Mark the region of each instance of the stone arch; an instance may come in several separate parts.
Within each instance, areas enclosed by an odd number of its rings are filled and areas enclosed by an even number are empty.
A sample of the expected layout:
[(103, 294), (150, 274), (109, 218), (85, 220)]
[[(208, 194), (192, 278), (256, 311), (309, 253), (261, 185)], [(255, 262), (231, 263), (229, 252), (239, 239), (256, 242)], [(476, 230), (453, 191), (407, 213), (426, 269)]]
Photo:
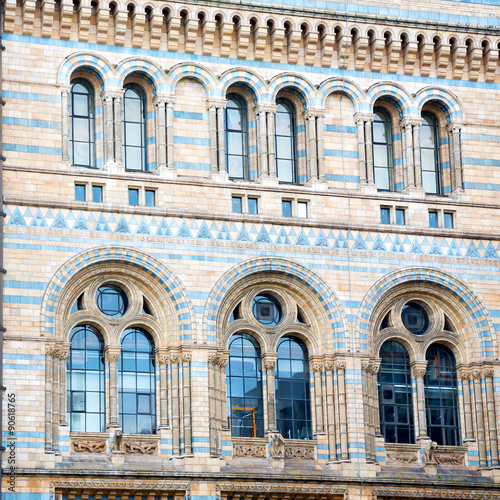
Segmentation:
[(115, 72), (108, 61), (100, 55), (96, 53), (84, 52), (79, 52), (71, 55), (64, 59), (59, 68), (57, 80), (57, 85), (70, 85), (72, 74), (79, 69), (89, 69), (95, 72), (99, 80), (101, 80), (103, 89), (115, 86), (119, 86), (119, 80), (116, 76)]
[(102, 246), (92, 248), (75, 255), (62, 265), (54, 275), (47, 287), (42, 303), (41, 312), (42, 334), (50, 338), (60, 336), (61, 332), (56, 329), (58, 319), (61, 315), (59, 304), (61, 298), (67, 293), (68, 287), (76, 281), (83, 273), (99, 266), (117, 264), (128, 267), (135, 272), (139, 272), (159, 289), (163, 296), (158, 299), (163, 299), (164, 303), (169, 304), (171, 311), (176, 316), (170, 316), (169, 323), (173, 328), (174, 332), (169, 340), (178, 344), (187, 341), (196, 340), (192, 337), (194, 329), (194, 310), (187, 292), (183, 284), (167, 266), (157, 259), (141, 251), (131, 248), (116, 246)]
[(319, 107), (322, 105), (322, 99), (317, 94), (316, 90), (310, 82), (298, 74), (289, 73), (285, 74), (279, 74), (272, 79), (269, 85), (271, 100), (274, 102), (279, 91), (283, 89), (291, 89), (297, 91), (298, 95), (304, 102), (304, 108)]
[[(203, 322), (204, 340), (220, 344), (222, 339), (216, 337), (218, 326), (218, 311), (231, 289), (245, 280), (257, 279), (264, 276), (291, 279), (295, 280), (303, 295), (315, 303), (314, 314), (320, 315), (318, 321), (323, 328), (324, 343), (331, 352), (326, 354), (332, 354), (336, 351), (345, 352), (348, 347), (346, 340), (349, 331), (346, 316), (339, 300), (334, 292), (325, 281), (309, 269), (295, 261), (279, 258), (257, 258), (245, 261), (229, 270), (222, 276), (212, 289), (207, 300)], [(326, 335), (328, 329), (330, 337)]]
[(395, 105), (398, 109), (401, 116), (411, 114), (412, 108), (412, 99), (405, 89), (401, 86), (393, 82), (381, 82), (370, 87), (366, 93), (368, 111), (372, 112), (376, 101), (380, 98), (388, 98), (393, 101)]
[(423, 107), (426, 103), (434, 103), (442, 109), (446, 117), (447, 122), (455, 120), (463, 121), (464, 119), (463, 107), (460, 102), (457, 96), (447, 89), (440, 87), (425, 87), (416, 94), (414, 102), (416, 109), (416, 114), (420, 115)]
[[(358, 339), (366, 338), (369, 333), (374, 321), (373, 312), (383, 299), (395, 292), (396, 288), (405, 285), (415, 286), (419, 284), (424, 284), (431, 287), (442, 294), (446, 294), (448, 301), (456, 304), (463, 315), (469, 331), (469, 338), (465, 340), (470, 342), (469, 352), (478, 353), (478, 359), (471, 361), (491, 361), (498, 356), (498, 348), (491, 318), (480, 300), (466, 284), (451, 275), (435, 269), (429, 268), (412, 267), (394, 271), (380, 278), (365, 295), (358, 312), (355, 333)], [(366, 340), (360, 340), (362, 347), (373, 352), (374, 342), (373, 335)]]
[(363, 92), (355, 82), (348, 79), (337, 78), (335, 77), (326, 80), (320, 84), (318, 89), (322, 96), (322, 107), (324, 107), (327, 98), (331, 93), (340, 92), (347, 96), (353, 103), (356, 112), (361, 111), (365, 104), (363, 101)]
[(222, 87), (221, 91), (224, 96), (226, 95), (230, 86), (236, 83), (243, 84), (251, 92), (255, 99), (256, 104), (262, 100), (268, 100), (269, 95), (266, 84), (258, 74), (246, 68), (233, 68), (223, 73), (220, 77), (220, 86)]
[(217, 84), (216, 78), (212, 72), (212, 71), (199, 64), (193, 63), (181, 63), (172, 67), (167, 74), (168, 91), (175, 92), (176, 85), (181, 80), (185, 78), (192, 78), (201, 84), (207, 93), (207, 97), (218, 97), (223, 98), (222, 89)]
[(120, 86), (123, 86), (123, 82), (127, 76), (135, 73), (146, 78), (153, 87), (155, 94), (164, 91), (168, 90), (168, 86), (163, 69), (158, 64), (151, 60), (143, 59), (130, 58), (120, 62), (117, 66), (117, 73), (120, 80)]

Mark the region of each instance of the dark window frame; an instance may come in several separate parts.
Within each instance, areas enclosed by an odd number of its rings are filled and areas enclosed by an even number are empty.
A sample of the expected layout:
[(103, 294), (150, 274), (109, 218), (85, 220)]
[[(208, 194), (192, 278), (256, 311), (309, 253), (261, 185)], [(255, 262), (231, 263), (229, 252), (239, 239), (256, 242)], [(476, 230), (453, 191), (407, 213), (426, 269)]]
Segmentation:
[[(136, 84), (131, 83), (124, 86), (124, 91), (122, 111), (123, 159), (125, 170), (129, 171), (146, 172), (147, 168), (147, 107), (146, 94), (143, 88)], [(127, 129), (127, 124), (136, 125), (140, 125), (141, 134), (140, 145), (138, 146), (128, 144)], [(140, 168), (132, 168), (129, 164), (127, 152), (127, 148), (140, 149), (140, 155), (141, 161)], [(127, 105), (128, 100), (136, 99), (140, 101), (140, 109), (139, 111), (140, 117), (133, 117), (136, 119), (128, 118)], [(134, 92), (137, 97), (127, 96), (128, 91)]]
[[(243, 180), (249, 180), (249, 161), (248, 138), (248, 110), (247, 104), (244, 98), (238, 94), (230, 93), (227, 96), (228, 105), (227, 103), (224, 114), (225, 142), (226, 147), (225, 156), (227, 171), (230, 179)], [(228, 109), (236, 109), (240, 112), (241, 120), (241, 129), (230, 129), (228, 124), (230, 120), (228, 120)], [(229, 138), (230, 134), (237, 134), (241, 136), (241, 154), (229, 153)], [(230, 169), (230, 161), (231, 157), (239, 157), (242, 161), (243, 176), (232, 175)], [(235, 103), (235, 107), (230, 106), (230, 103)]]
[[(72, 85), (70, 93), (69, 106), (69, 117), (70, 121), (69, 136), (71, 151), (71, 165), (76, 166), (90, 168), (96, 168), (95, 149), (95, 96), (94, 89), (90, 82), (84, 79), (79, 78), (72, 81)], [(78, 144), (87, 144), (88, 150), (88, 162), (84, 163), (79, 163), (75, 161), (75, 145)], [(84, 141), (75, 139), (75, 130), (76, 124), (81, 121), (86, 121), (88, 139)], [(75, 114), (75, 96), (85, 96), (87, 100), (87, 104), (85, 107), (87, 111), (86, 115)], [(87, 92), (85, 93), (74, 90), (78, 85), (82, 86)]]
[[(427, 194), (441, 195), (443, 194), (442, 181), (442, 175), (440, 159), (440, 153), (439, 122), (434, 114), (427, 112), (423, 112), (422, 117), (423, 121), (421, 126), (420, 137), (423, 138), (422, 130), (425, 126), (433, 129), (433, 133), (434, 139), (432, 147), (424, 146), (422, 144), (422, 139), (421, 139), (420, 150), (420, 158), (422, 181), (422, 186)], [(430, 150), (434, 151), (434, 163), (431, 168), (426, 168), (423, 159), (422, 150)], [(434, 185), (435, 190), (429, 191), (425, 190), (424, 181), (424, 172), (432, 173), (435, 177)], [(426, 120), (431, 121), (430, 125)]]
[[(280, 183), (287, 184), (298, 184), (298, 165), (297, 142), (296, 109), (292, 102), (287, 99), (280, 98), (276, 100), (277, 107), (275, 119), (275, 150), (276, 174)], [(290, 121), (290, 135), (278, 134), (277, 123), (278, 114), (288, 114)], [(291, 181), (284, 181), (280, 179), (280, 175), (279, 162), (282, 161), (288, 161), (292, 163)], [(278, 145), (280, 137), (291, 139), (291, 149), (289, 157), (283, 156)], [(280, 105), (284, 107), (288, 111), (280, 111)]]
[[(392, 118), (386, 109), (379, 107), (375, 107), (373, 111), (374, 113), (374, 121), (372, 124), (372, 142), (373, 172), (375, 185), (379, 191), (394, 191), (394, 171), (393, 148)], [(378, 146), (384, 147), (386, 151), (387, 161), (387, 166), (376, 166), (376, 159), (375, 148)], [(383, 124), (385, 129), (386, 141), (375, 141), (374, 122)], [(386, 171), (386, 175), (388, 178), (388, 188), (381, 188), (377, 183), (377, 171)]]

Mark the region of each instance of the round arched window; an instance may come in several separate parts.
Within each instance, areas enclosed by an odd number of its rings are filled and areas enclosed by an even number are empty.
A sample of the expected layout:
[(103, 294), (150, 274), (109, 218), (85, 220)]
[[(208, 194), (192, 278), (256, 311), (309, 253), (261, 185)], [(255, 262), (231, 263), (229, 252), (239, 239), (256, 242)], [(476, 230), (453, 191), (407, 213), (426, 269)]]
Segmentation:
[(403, 306), (401, 316), (403, 324), (410, 332), (416, 335), (422, 335), (428, 332), (429, 324), (429, 318), (425, 309), (419, 304), (415, 302), (409, 302)]
[(113, 318), (118, 318), (124, 315), (128, 306), (128, 301), (126, 293), (119, 286), (107, 284), (98, 288), (96, 295), (96, 302), (99, 309), (103, 314)]
[(276, 326), (280, 323), (282, 316), (282, 310), (279, 301), (274, 297), (268, 294), (259, 294), (254, 298), (252, 306), (254, 317), (263, 325), (272, 327)]

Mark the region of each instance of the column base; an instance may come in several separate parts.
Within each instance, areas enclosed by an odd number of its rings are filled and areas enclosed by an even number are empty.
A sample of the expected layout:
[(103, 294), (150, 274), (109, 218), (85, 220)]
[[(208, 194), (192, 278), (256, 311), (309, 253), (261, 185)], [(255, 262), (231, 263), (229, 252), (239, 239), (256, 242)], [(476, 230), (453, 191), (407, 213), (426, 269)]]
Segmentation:
[(420, 199), (424, 199), (426, 195), (426, 194), (422, 186), (421, 186), (414, 185), (406, 187), (403, 191), (404, 193), (409, 195), (413, 198)]
[(176, 180), (177, 178), (177, 172), (175, 168), (171, 167), (164, 166), (160, 166), (154, 171), (156, 175), (157, 175), (161, 178), (167, 180)]
[(214, 182), (224, 184), (229, 182), (229, 176), (227, 172), (210, 172), (209, 179)]
[(374, 182), (368, 182), (360, 184), (360, 190), (362, 194), (367, 195), (375, 195), (379, 192), (378, 191), (377, 187)]
[(271, 176), (266, 174), (266, 175), (261, 176), (260, 180), (262, 185), (263, 186), (274, 187), (278, 187), (279, 185), (279, 181), (278, 177), (274, 176)]
[(328, 184), (326, 180), (313, 179), (306, 184), (314, 190), (314, 191), (318, 191), (323, 192), (328, 190)]

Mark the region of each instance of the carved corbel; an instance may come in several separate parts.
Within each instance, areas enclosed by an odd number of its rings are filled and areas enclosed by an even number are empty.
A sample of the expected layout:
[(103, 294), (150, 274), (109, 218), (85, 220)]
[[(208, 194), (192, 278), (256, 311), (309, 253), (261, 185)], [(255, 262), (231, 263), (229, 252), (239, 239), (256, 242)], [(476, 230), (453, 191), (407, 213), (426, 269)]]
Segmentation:
[(355, 66), (355, 70), (359, 71), (363, 71), (365, 66), (366, 59), (369, 41), (368, 37), (359, 35), (359, 32), (355, 37), (353, 41), (354, 58)]
[(237, 57), (241, 59), (246, 59), (248, 54), (248, 48), (250, 40), (251, 29), (251, 25), (245, 25), (240, 21), (236, 27)]
[(79, 41), (87, 42), (89, 38), (90, 23), (92, 11), (90, 5), (86, 5), (81, 3), (79, 8), (77, 12), (78, 26), (78, 33)]
[(285, 36), (285, 29), (274, 26), (270, 33), (271, 49), (271, 62), (280, 62), (283, 49), (284, 42)]
[(300, 45), (301, 39), (302, 34), (300, 30), (295, 30), (291, 29), (287, 35), (287, 55), (289, 64), (296, 64), (298, 60), (298, 54), (300, 49)]
[(34, 0), (24, 0), (22, 3), (22, 20), (23, 34), (28, 35), (33, 35), (33, 30), (35, 17), (36, 1)]
[(462, 79), (463, 75), (463, 69), (464, 69), (467, 52), (467, 47), (460, 45), (459, 46), (457, 42), (453, 47), (450, 52), (450, 58), (452, 65), (452, 69), (453, 79)]
[(232, 35), (234, 27), (232, 23), (221, 23), (219, 27), (219, 53), (220, 57), (229, 57), (231, 48)]
[(128, 19), (128, 11), (124, 10), (120, 10), (120, 7), (118, 6), (115, 13), (114, 18), (115, 31), (114, 34), (114, 42), (116, 45), (123, 46), (125, 42), (125, 37)]
[(151, 14), (149, 21), (150, 39), (149, 43), (150, 49), (154, 50), (158, 50), (160, 47), (162, 31), (163, 20), (163, 16), (158, 14)]
[(268, 29), (267, 26), (261, 26), (259, 27), (255, 27), (252, 34), (253, 38), (254, 46), (254, 59), (260, 61), (264, 60), (265, 51), (266, 45), (267, 33)]
[(375, 34), (370, 43), (371, 66), (371, 70), (375, 72), (380, 72), (382, 63), (383, 56), (385, 45), (385, 38), (377, 38)]
[(343, 35), (338, 33), (336, 37), (337, 52), (337, 56), (339, 69), (348, 69), (348, 63), (350, 55), (351, 38), (350, 35)]
[(474, 81), (478, 80), (480, 70), (483, 57), (483, 48), (472, 48), (467, 52), (468, 75), (470, 80)]
[(397, 73), (401, 52), (402, 44), (401, 40), (391, 39), (387, 45), (387, 69), (388, 73)]
[(172, 52), (177, 52), (179, 43), (181, 22), (181, 18), (177, 16), (170, 15), (167, 21), (167, 30), (168, 46), (168, 50)]
[(64, 40), (69, 40), (71, 31), (72, 18), (73, 14), (73, 3), (69, 0), (62, 0), (60, 4), (59, 11), (59, 37)]
[(433, 60), (434, 47), (432, 43), (422, 42), (420, 46), (418, 53), (418, 57), (420, 62), (420, 76), (430, 76), (431, 68)]
[(213, 46), (215, 38), (216, 28), (216, 21), (212, 21), (205, 19), (201, 28), (202, 40), (202, 50), (204, 55), (212, 55), (213, 51)]
[(326, 33), (326, 29), (321, 35), (319, 39), (319, 43), (321, 62), (322, 67), (330, 67), (331, 65), (332, 57), (334, 52), (335, 42), (335, 38), (333, 35)]
[(54, 21), (54, 12), (55, 4), (54, 0), (42, 0), (41, 5), (41, 11), (40, 13), (41, 17), (41, 21), (42, 37), (46, 38), (50, 38), (52, 34), (52, 30)]
[(192, 54), (195, 52), (197, 35), (198, 29), (198, 19), (187, 19), (184, 24), (184, 49), (186, 53)]
[(144, 12), (138, 12), (138, 9), (136, 7), (132, 20), (132, 46), (135, 48), (141, 48), (142, 46), (144, 35), (144, 29), (146, 20), (146, 16)]
[(109, 9), (100, 3), (96, 13), (96, 38), (98, 44), (106, 44), (107, 42), (109, 26)]
[(310, 30), (304, 35), (304, 60), (305, 64), (310, 66), (314, 65), (318, 41), (319, 36), (317, 32)]
[(498, 62), (499, 53), (498, 49), (494, 49), (490, 46), (485, 50), (483, 58), (484, 64), (485, 78), (486, 82), (495, 82), (495, 75)]
[(435, 55), (437, 75), (438, 78), (446, 78), (447, 72), (447, 68), (449, 63), (451, 48), (451, 46), (440, 41), (438, 46), (435, 49)]
[(412, 75), (414, 72), (414, 68), (417, 57), (418, 47), (418, 42), (414, 41), (407, 41), (403, 48), (403, 55), (404, 73), (407, 75)]
[(15, 24), (17, 3), (16, 0), (4, 0), (4, 33), (13, 33)]

